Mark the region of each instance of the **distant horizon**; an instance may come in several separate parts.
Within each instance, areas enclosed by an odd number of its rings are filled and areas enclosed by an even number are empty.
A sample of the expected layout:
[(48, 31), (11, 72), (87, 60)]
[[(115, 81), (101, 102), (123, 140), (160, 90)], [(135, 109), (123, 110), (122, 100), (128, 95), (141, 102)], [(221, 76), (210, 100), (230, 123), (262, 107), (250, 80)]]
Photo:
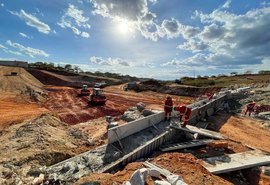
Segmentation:
[(178, 79), (184, 76), (209, 76), (234, 72), (242, 73), (249, 71), (256, 73), (261, 70), (270, 70), (270, 2), (263, 0), (254, 1), (250, 0), (241, 0), (237, 1), (229, 0), (214, 1), (210, 0), (201, 1), (175, 0), (168, 1), (160, 0), (80, 0), (73, 1), (66, 0), (52, 0), (48, 2), (40, 0), (29, 0), (25, 2), (0, 0), (1, 25), (0, 32), (0, 60), (21, 60), (31, 62), (40, 61), (63, 65), (67, 64), (76, 65), (84, 70), (116, 73), (144, 78), (152, 78), (160, 80), (171, 80)]

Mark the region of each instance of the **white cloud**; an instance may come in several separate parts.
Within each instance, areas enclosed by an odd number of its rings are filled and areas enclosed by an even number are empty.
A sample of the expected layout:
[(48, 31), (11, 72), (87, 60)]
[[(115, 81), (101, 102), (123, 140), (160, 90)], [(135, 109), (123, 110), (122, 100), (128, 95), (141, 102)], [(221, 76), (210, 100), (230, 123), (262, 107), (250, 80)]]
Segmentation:
[(20, 35), (25, 38), (29, 38), (27, 39), (32, 38), (24, 33), (20, 32), (19, 31), (19, 35)]
[(184, 59), (175, 59), (165, 64), (165, 65), (171, 65), (180, 67), (192, 65), (193, 66), (210, 66), (222, 69), (237, 69), (241, 70), (241, 68), (249, 66), (249, 68), (252, 66), (257, 68), (261, 65), (265, 65), (266, 58), (270, 58), (270, 18), (270, 7), (264, 7), (250, 10), (243, 14), (238, 15), (223, 9), (230, 6), (230, 1), (227, 1), (223, 7), (219, 8), (208, 14), (196, 11), (195, 14), (200, 20), (203, 26), (200, 31), (198, 29), (196, 34), (188, 35), (181, 34), (186, 41), (178, 46), (179, 49), (184, 49), (196, 54)]
[(10, 13), (17, 16), (26, 22), (27, 25), (35, 28), (40, 32), (45, 34), (49, 34), (51, 30), (51, 28), (46, 24), (42, 22), (36, 17), (31, 14), (27, 13), (22, 9), (22, 10), (19, 11), (21, 12), (10, 11)]
[(82, 37), (88, 38), (90, 36), (89, 33), (79, 30), (82, 29), (90, 29), (91, 27), (89, 23), (88, 25), (89, 18), (83, 16), (84, 11), (77, 8), (77, 7), (71, 4), (69, 4), (69, 6), (65, 13), (61, 18), (60, 22), (57, 23), (60, 27), (65, 28), (70, 28), (73, 32), (74, 34), (79, 35)]
[(1, 5), (0, 3), (1, 7), (4, 7), (4, 3), (1, 3)]
[(130, 1), (124, 0), (113, 0), (109, 1), (105, 0), (91, 0), (94, 8), (93, 14), (98, 14), (104, 17), (110, 18), (115, 22), (129, 22), (129, 26), (132, 27), (140, 32), (142, 36), (153, 41), (156, 41), (160, 39), (165, 37), (169, 39), (172, 38), (179, 37), (182, 33), (183, 37), (185, 35), (193, 34), (197, 33), (198, 29), (191, 26), (187, 26), (183, 25), (177, 20), (173, 18), (169, 20), (165, 19), (159, 24), (155, 13), (149, 11), (148, 6), (148, 1), (154, 4), (158, 1), (154, 0), (146, 1), (148, 0), (134, 0)]
[(225, 2), (222, 6), (222, 8), (226, 9), (230, 8), (231, 0), (229, 0)]
[(21, 52), (33, 58), (35, 58), (35, 56), (49, 57), (49, 53), (48, 55), (45, 51), (42, 50), (29, 47), (26, 47), (20, 44), (12, 42), (13, 41), (7, 40), (6, 42), (6, 46), (7, 45), (19, 50)]
[(0, 44), (0, 48), (3, 49), (8, 49), (8, 48)]
[(90, 56), (90, 62), (95, 64), (109, 66), (122, 66), (127, 67), (131, 65), (129, 61), (123, 59), (117, 58), (110, 58), (110, 57), (106, 59), (104, 59), (101, 57), (92, 56), (91, 58)]

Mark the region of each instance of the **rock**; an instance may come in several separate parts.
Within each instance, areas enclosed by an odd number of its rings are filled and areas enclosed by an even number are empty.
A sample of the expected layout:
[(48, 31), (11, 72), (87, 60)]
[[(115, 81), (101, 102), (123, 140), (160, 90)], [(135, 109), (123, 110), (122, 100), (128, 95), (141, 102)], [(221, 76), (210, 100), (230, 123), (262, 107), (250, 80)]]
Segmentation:
[(160, 174), (160, 172), (154, 169), (149, 169), (148, 172), (149, 170), (149, 174), (152, 178), (153, 177), (159, 178)]
[(142, 114), (144, 117), (149, 116), (155, 113), (153, 112), (152, 111), (148, 109), (144, 109), (142, 112)]
[(137, 109), (137, 107), (132, 107), (128, 108), (128, 111), (136, 111)]
[(80, 185), (100, 185), (100, 182), (94, 181), (90, 182), (86, 182)]
[(169, 182), (160, 180), (156, 180), (154, 183), (154, 185), (171, 185)]
[(125, 183), (124, 181), (122, 185), (130, 185), (132, 184), (128, 181), (125, 181)]
[(228, 148), (228, 142), (226, 141), (214, 141), (212, 142), (207, 144), (208, 147), (213, 148)]
[(44, 174), (40, 174), (38, 178), (37, 176), (33, 181), (33, 185), (39, 185), (43, 182), (44, 178)]
[(173, 185), (176, 185), (177, 181), (182, 180), (182, 178), (181, 177), (177, 175), (172, 174), (170, 175), (169, 175), (166, 177), (167, 181)]
[(133, 111), (126, 111), (121, 117), (122, 120), (129, 122), (133, 121), (142, 117), (143, 117), (139, 111), (137, 110)]
[(145, 184), (148, 173), (148, 169), (144, 168), (140, 169), (139, 169), (135, 171), (132, 175), (130, 179), (130, 184), (133, 185), (143, 185)]
[(144, 110), (146, 106), (145, 105), (144, 103), (140, 102), (139, 103), (138, 102), (136, 106), (137, 108), (140, 112)]
[(267, 176), (270, 176), (270, 166), (262, 166), (261, 168), (260, 166), (261, 173)]

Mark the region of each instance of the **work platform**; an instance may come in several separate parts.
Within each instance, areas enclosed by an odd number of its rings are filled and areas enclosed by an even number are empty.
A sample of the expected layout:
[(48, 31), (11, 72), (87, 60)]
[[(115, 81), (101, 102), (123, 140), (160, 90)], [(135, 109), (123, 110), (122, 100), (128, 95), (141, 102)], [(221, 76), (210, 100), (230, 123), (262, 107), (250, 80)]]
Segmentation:
[(203, 166), (210, 172), (214, 174), (218, 174), (225, 173), (238, 170), (254, 167), (264, 165), (270, 164), (270, 155), (265, 153), (258, 150), (254, 150), (252, 151), (251, 151), (240, 153), (233, 154), (216, 157), (212, 157), (210, 158), (204, 159), (204, 163)]
[(176, 129), (192, 133), (198, 133), (200, 135), (206, 136), (211, 138), (218, 139), (224, 139), (226, 138), (219, 133), (214, 131), (213, 131), (201, 128), (195, 127), (196, 126), (187, 125), (186, 127), (182, 127), (178, 125), (174, 124), (171, 124), (170, 127)]

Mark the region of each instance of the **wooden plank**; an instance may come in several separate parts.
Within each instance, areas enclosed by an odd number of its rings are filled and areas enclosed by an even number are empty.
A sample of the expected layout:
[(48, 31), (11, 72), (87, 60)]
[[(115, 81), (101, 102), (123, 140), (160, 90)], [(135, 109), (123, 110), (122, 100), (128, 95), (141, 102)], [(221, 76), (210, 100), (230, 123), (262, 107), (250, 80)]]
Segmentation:
[(198, 134), (212, 138), (219, 139), (225, 139), (225, 137), (220, 134), (220, 133), (205, 129), (199, 128), (194, 126), (188, 125), (186, 127), (182, 127), (178, 125), (172, 124), (173, 125), (169, 125), (173, 128), (185, 131), (192, 133), (198, 133)]
[(245, 152), (227, 155), (216, 157), (215, 157), (204, 159), (204, 163), (203, 166), (210, 172), (214, 174), (218, 174), (225, 173), (238, 170), (254, 167), (264, 165), (270, 164), (270, 158), (269, 154), (267, 154), (261, 151), (257, 150), (253, 150), (251, 151)]
[(187, 142), (180, 143), (168, 145), (163, 146), (159, 149), (162, 151), (170, 151), (177, 150), (181, 149), (194, 147), (198, 146), (202, 146), (207, 144), (211, 142), (213, 142), (213, 140), (211, 139), (206, 139), (204, 140), (195, 140)]

